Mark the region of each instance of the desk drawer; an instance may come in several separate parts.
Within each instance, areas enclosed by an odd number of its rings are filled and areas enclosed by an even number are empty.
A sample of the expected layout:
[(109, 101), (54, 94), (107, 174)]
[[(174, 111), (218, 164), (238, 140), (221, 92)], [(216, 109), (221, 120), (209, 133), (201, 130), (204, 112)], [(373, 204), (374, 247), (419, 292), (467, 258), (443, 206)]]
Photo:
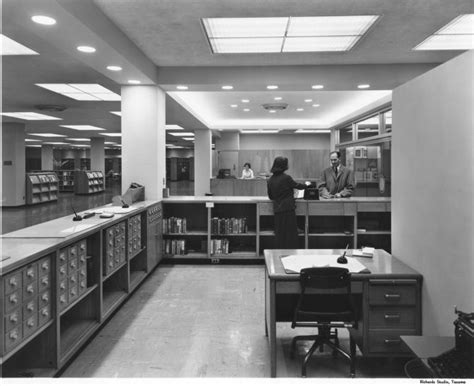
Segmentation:
[(22, 328), (23, 327), (19, 326), (13, 329), (5, 334), (5, 351), (9, 351), (14, 347), (20, 343), (22, 339)]
[(369, 312), (369, 328), (398, 329), (415, 329), (416, 327), (417, 313), (415, 307), (372, 307)]
[(28, 266), (23, 270), (23, 281), (24, 285), (29, 284), (35, 281), (36, 280), (38, 275), (37, 270), (37, 266), (36, 264), (32, 264)]
[(416, 281), (412, 284), (397, 283), (396, 281), (392, 284), (375, 285), (369, 282), (369, 305), (415, 305), (417, 302), (417, 290)]
[(22, 322), (22, 308), (18, 308), (11, 313), (5, 316), (5, 331), (9, 331), (14, 328), (19, 326)]
[(401, 335), (415, 335), (417, 331), (410, 329), (408, 330), (387, 331), (373, 330), (369, 330), (369, 336), (368, 340), (369, 344), (369, 352), (371, 353), (398, 354), (407, 354), (411, 353), (410, 349), (406, 345), (400, 338)]
[(22, 284), (22, 271), (16, 271), (15, 273), (5, 276), (4, 283), (4, 290), (6, 295), (7, 295), (21, 288)]

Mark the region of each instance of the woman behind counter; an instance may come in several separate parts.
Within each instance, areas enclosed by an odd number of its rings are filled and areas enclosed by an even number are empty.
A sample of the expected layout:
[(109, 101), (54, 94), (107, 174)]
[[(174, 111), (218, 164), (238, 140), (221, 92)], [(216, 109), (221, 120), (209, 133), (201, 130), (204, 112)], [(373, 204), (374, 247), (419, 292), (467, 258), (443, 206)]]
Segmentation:
[(245, 163), (243, 168), (242, 173), (241, 179), (254, 179), (254, 174), (251, 168), (251, 167), (250, 163)]
[(267, 182), (268, 197), (273, 201), (276, 244), (277, 249), (298, 249), (298, 241), (297, 226), (295, 210), (296, 205), (295, 202), (293, 189), (305, 189), (311, 187), (311, 185), (300, 184), (294, 181), (292, 177), (284, 173), (288, 168), (288, 159), (285, 157), (276, 157), (271, 170), (272, 175)]

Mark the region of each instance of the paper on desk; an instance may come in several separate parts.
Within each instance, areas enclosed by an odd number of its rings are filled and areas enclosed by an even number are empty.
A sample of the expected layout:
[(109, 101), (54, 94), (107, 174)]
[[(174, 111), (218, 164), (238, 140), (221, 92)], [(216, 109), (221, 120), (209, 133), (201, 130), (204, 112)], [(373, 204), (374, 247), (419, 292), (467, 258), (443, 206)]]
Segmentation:
[(280, 258), (286, 273), (300, 273), (301, 269), (313, 267), (338, 267), (347, 268), (351, 273), (370, 272), (362, 263), (350, 257), (347, 257), (348, 263), (344, 264), (337, 263), (337, 258), (341, 255), (289, 255)]
[(363, 257), (373, 257), (374, 251), (375, 253), (375, 248), (369, 247), (364, 247), (361, 249), (354, 249), (352, 252), (352, 256)]

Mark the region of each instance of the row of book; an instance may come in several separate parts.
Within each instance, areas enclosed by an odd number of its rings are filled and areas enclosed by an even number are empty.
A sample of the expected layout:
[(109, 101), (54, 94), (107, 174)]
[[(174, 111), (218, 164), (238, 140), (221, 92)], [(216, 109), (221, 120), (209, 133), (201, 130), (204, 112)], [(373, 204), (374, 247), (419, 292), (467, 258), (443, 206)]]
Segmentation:
[(186, 253), (186, 241), (183, 239), (177, 239), (169, 240), (171, 239), (168, 239), (164, 240), (164, 253), (166, 254), (179, 255), (185, 255)]
[(163, 233), (167, 234), (168, 233), (186, 233), (187, 231), (187, 222), (186, 218), (172, 217), (168, 218), (164, 218), (163, 221)]
[(213, 217), (211, 220), (211, 234), (232, 234), (247, 233), (248, 229), (247, 228), (247, 218), (223, 218)]
[(228, 254), (229, 252), (229, 240), (227, 239), (212, 239), (211, 242), (210, 254), (212, 255), (217, 254)]

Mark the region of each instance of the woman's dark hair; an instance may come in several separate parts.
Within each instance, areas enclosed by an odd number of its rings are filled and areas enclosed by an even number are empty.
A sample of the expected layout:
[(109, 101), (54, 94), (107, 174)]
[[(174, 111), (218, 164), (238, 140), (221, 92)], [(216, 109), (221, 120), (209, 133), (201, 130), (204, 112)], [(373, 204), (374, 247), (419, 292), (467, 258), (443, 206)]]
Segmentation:
[(250, 163), (246, 163), (242, 166), (246, 167), (244, 166), (248, 166), (250, 170), (251, 167), (251, 164)]
[(274, 160), (274, 161), (273, 165), (271, 169), (271, 173), (276, 174), (282, 173), (288, 169), (288, 158), (284, 157), (276, 157)]

